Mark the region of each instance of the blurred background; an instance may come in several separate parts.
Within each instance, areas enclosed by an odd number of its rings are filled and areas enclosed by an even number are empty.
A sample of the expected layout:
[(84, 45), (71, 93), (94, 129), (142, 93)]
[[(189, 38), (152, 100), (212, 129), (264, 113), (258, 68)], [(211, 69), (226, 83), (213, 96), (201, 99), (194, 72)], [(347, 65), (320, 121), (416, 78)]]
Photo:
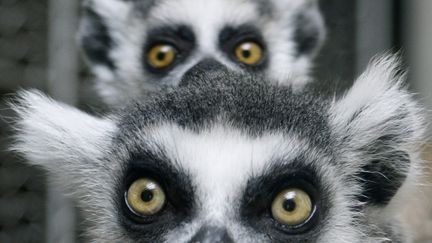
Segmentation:
[[(79, 241), (79, 230), (76, 226), (79, 217), (71, 201), (64, 197), (53, 184), (47, 181), (43, 172), (26, 166), (17, 157), (2, 151), (7, 147), (10, 130), (5, 121), (12, 116), (5, 105), (5, 100), (18, 89), (31, 87), (41, 89), (60, 100), (83, 107), (87, 107), (94, 103), (94, 96), (89, 88), (89, 79), (76, 45), (75, 36), (78, 23), (80, 0), (0, 0), (0, 116), (5, 118), (0, 120), (0, 242), (57, 242), (67, 243)], [(336, 84), (342, 90), (350, 86), (355, 76), (364, 69), (371, 57), (384, 51), (396, 51), (402, 49), (404, 58), (410, 69), (410, 88), (417, 93), (420, 99), (428, 109), (432, 108), (432, 37), (432, 1), (416, 0), (320, 0), (320, 4), (325, 16), (328, 32), (327, 41), (316, 62), (315, 77), (317, 78), (316, 87), (325, 90), (328, 84)], [(432, 190), (425, 185), (412, 201), (412, 205), (407, 205), (407, 212), (401, 212), (402, 221), (415, 231), (414, 242), (432, 242)]]

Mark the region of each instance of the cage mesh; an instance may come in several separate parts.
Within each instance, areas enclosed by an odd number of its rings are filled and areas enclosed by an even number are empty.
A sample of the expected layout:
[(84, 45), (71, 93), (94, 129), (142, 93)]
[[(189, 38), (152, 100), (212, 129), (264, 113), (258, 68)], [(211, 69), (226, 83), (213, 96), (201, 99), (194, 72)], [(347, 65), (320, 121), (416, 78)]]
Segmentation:
[(9, 141), (10, 128), (7, 124), (7, 120), (13, 116), (10, 111), (6, 109), (6, 101), (10, 93), (20, 87), (34, 87), (43, 89), (45, 85), (47, 56), (47, 0), (0, 0), (0, 116), (4, 119), (0, 119), (0, 242), (44, 242), (45, 235), (45, 197), (46, 193), (43, 173), (37, 169), (24, 165), (18, 157), (5, 152), (6, 147)]

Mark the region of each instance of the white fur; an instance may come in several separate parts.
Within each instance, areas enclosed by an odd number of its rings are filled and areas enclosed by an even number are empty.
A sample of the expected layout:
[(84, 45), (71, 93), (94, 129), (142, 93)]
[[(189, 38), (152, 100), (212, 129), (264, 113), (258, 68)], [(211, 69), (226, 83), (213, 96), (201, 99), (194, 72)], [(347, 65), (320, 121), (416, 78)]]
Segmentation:
[(53, 101), (41, 93), (36, 91), (21, 91), (19, 102), (12, 105), (20, 118), (16, 126), (18, 133), (16, 144), (13, 149), (26, 155), (28, 159), (34, 163), (55, 168), (66, 161), (70, 162), (77, 161), (87, 158), (96, 158), (102, 156), (109, 144), (109, 137), (115, 128), (113, 121), (107, 119), (97, 118), (84, 113), (75, 108)]
[[(119, 222), (116, 204), (116, 182), (121, 178), (125, 162), (129, 161), (131, 148), (163, 151), (170, 162), (176, 167), (187, 171), (196, 187), (197, 209), (193, 218), (166, 233), (164, 237), (166, 242), (187, 242), (203, 224), (223, 225), (236, 242), (264, 242), (269, 240), (265, 234), (256, 232), (239, 221), (239, 202), (248, 179), (265, 171), (273, 163), (281, 163), (289, 168), (294, 158), (301, 155), (302, 163), (315, 169), (321, 184), (329, 193), (325, 195), (329, 206), (318, 237), (318, 242), (387, 242), (392, 235), (387, 235), (389, 227), (397, 226), (394, 213), (399, 211), (406, 193), (416, 180), (421, 162), (418, 150), (423, 140), (424, 125), (420, 109), (409, 93), (402, 87), (396, 59), (387, 57), (374, 62), (345, 95), (329, 104), (329, 125), (333, 140), (323, 147), (313, 147), (306, 138), (292, 131), (272, 131), (254, 137), (229, 124), (222, 115), (211, 124), (198, 132), (165, 120), (150, 126), (131, 126), (127, 128), (128, 140), (120, 142), (112, 139), (120, 131), (116, 125), (116, 118), (99, 118), (88, 115), (78, 110), (51, 100), (37, 92), (21, 92), (19, 103), (13, 106), (19, 116), (14, 150), (22, 154), (33, 164), (40, 165), (56, 176), (77, 199), (84, 211), (86, 219), (90, 221), (89, 236), (96, 242), (133, 242)], [(377, 206), (363, 205), (356, 198), (363, 189), (356, 177), (366, 163), (377, 157), (389, 166), (393, 165), (403, 173), (407, 173), (407, 178), (402, 188), (389, 204)], [(394, 141), (386, 141), (390, 149), (406, 152), (410, 159), (410, 164), (399, 165), (380, 154), (369, 154), (364, 152), (378, 138), (389, 134), (395, 137)], [(355, 211), (360, 206), (365, 206), (365, 210)]]
[[(397, 56), (386, 56), (373, 60), (368, 68), (358, 79), (350, 90), (340, 99), (333, 102), (330, 113), (332, 115), (331, 121), (334, 131), (342, 136), (348, 134), (357, 134), (356, 139), (347, 145), (359, 147), (364, 146), (376, 139), (384, 133), (391, 134), (400, 134), (403, 139), (404, 143), (398, 145), (403, 146), (404, 150), (411, 151), (415, 151), (422, 139), (425, 133), (425, 123), (422, 117), (422, 111), (413, 99), (411, 94), (402, 86), (405, 81), (405, 74), (401, 71), (399, 61)], [(404, 111), (407, 113), (402, 118), (395, 117)], [(356, 116), (354, 120), (352, 116)]]
[[(122, 106), (132, 99), (143, 96), (149, 91), (155, 91), (167, 85), (176, 86), (185, 72), (200, 61), (206, 58), (213, 58), (231, 69), (240, 71), (238, 66), (219, 48), (219, 32), (226, 25), (236, 26), (244, 24), (252, 24), (262, 30), (268, 50), (269, 65), (264, 73), (274, 82), (287, 85), (292, 85), (297, 89), (302, 88), (309, 80), (309, 74), (312, 64), (312, 59), (315, 54), (296, 57), (296, 44), (293, 39), (298, 13), (307, 11), (320, 27), (319, 43), (323, 41), (324, 25), (315, 0), (298, 0), (284, 1), (274, 0), (268, 3), (275, 5), (273, 16), (260, 16), (257, 4), (250, 0), (160, 0), (147, 16), (143, 17), (133, 7), (132, 1), (110, 0), (93, 0), (88, 2), (94, 4), (94, 8), (104, 19), (115, 44), (109, 55), (115, 63), (118, 70), (114, 71), (93, 65), (92, 69), (97, 79), (97, 90), (105, 102), (112, 106)], [(197, 40), (198, 47), (191, 56), (164, 78), (155, 77), (145, 72), (142, 65), (143, 48), (146, 38), (146, 31), (164, 24), (185, 24), (192, 27)], [(86, 22), (83, 21), (81, 30), (85, 29)], [(106, 74), (111, 71), (111, 75)]]
[[(265, 241), (264, 235), (248, 234), (249, 230), (237, 221), (238, 202), (249, 178), (254, 175), (258, 175), (267, 169), (273, 161), (282, 161), (287, 167), (298, 155), (306, 155), (305, 164), (312, 164), (314, 168), (319, 168), (320, 173), (324, 178), (323, 184), (332, 189), (332, 208), (327, 219), (328, 229), (323, 229), (325, 233), (320, 236), (321, 242), (351, 242), (363, 237), (367, 232), (362, 232), (351, 226), (354, 214), (349, 211), (350, 202), (346, 200), (359, 190), (356, 186), (343, 186), (339, 181), (344, 178), (337, 169), (330, 164), (331, 158), (314, 149), (305, 141), (293, 134), (289, 136), (278, 133), (266, 134), (257, 138), (253, 138), (229, 126), (218, 123), (202, 132), (198, 133), (180, 127), (174, 124), (165, 124), (151, 128), (149, 133), (145, 133), (146, 140), (167, 152), (168, 158), (192, 175), (193, 180), (198, 187), (197, 191), (198, 199), (201, 203), (198, 215), (194, 221), (181, 227), (168, 234), (166, 242), (176, 241), (181, 242), (186, 241), (204, 224), (221, 224), (226, 226), (237, 242), (250, 242)], [(322, 164), (328, 166), (323, 168)]]
[[(375, 222), (375, 227), (388, 226), (388, 222), (397, 222), (402, 207), (409, 205), (422, 177), (423, 163), (421, 156), (422, 145), (425, 141), (426, 125), (424, 118), (425, 109), (423, 111), (404, 86), (406, 79), (406, 74), (401, 68), (399, 57), (388, 55), (381, 57), (377, 57), (372, 61), (367, 69), (358, 79), (353, 86), (342, 98), (334, 100), (330, 111), (332, 128), (335, 134), (347, 138), (342, 145), (342, 149), (338, 153), (343, 161), (346, 161), (349, 170), (361, 167), (364, 161), (377, 159), (388, 160), (377, 154), (360, 157), (359, 150), (370, 148), (370, 144), (384, 134), (391, 134), (395, 136), (395, 141), (388, 141), (385, 145), (394, 150), (404, 151), (409, 155), (410, 163), (409, 168), (399, 168), (396, 161), (387, 161), (407, 174), (405, 182), (386, 208), (372, 208), (367, 213), (366, 218)], [(407, 232), (400, 232), (401, 228), (395, 230), (404, 236)]]
[(109, 229), (119, 233), (121, 229), (117, 223), (112, 221), (116, 214), (110, 198), (114, 190), (113, 186), (112, 175), (108, 173), (101, 173), (105, 168), (115, 167), (117, 164), (109, 164), (104, 158), (111, 144), (111, 136), (117, 131), (113, 120), (109, 118), (99, 118), (89, 115), (70, 106), (54, 101), (38, 91), (21, 91), (19, 95), (20, 99), (10, 104), (17, 113), (19, 118), (15, 126), (16, 133), (15, 141), (11, 149), (25, 157), (29, 163), (42, 167), (47, 170), (60, 185), (64, 186), (66, 192), (77, 199), (86, 216), (85, 220), (90, 222), (88, 234), (93, 239), (98, 238), (97, 242), (116, 241), (117, 233), (110, 235), (105, 232), (103, 237), (100, 233), (99, 220), (110, 222), (104, 225), (104, 230)]

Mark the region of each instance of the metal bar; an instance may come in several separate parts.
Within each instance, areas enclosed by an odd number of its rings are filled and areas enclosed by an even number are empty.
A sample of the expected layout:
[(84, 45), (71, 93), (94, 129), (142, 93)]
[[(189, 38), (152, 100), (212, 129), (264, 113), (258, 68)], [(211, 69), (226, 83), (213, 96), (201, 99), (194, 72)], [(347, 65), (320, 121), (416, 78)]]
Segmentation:
[[(402, 42), (407, 50), (409, 66), (409, 79), (411, 86), (418, 94), (417, 98), (420, 98), (420, 102), (428, 108), (428, 110), (432, 109), (432, 50), (431, 46), (432, 42), (432, 30), (431, 26), (432, 20), (432, 1), (418, 0), (414, 0), (406, 1), (401, 0), (402, 18), (401, 24)], [(425, 147), (425, 163), (422, 165), (424, 170), (424, 178), (417, 183), (418, 191), (411, 197), (418, 200), (406, 200), (411, 206), (406, 208), (403, 212), (404, 217), (402, 221), (412, 234), (413, 239), (409, 242), (421, 243), (432, 242), (432, 233), (431, 229), (432, 223), (432, 205), (429, 200), (432, 196), (432, 188), (429, 186), (432, 180), (432, 147), (430, 139), (431, 129), (429, 132), (429, 145)], [(430, 112), (425, 110), (426, 122), (430, 124)]]
[[(54, 98), (73, 105), (77, 103), (78, 99), (78, 59), (75, 41), (75, 36), (78, 19), (78, 9), (79, 1), (63, 0), (49, 0), (49, 42), (48, 83), (47, 88), (49, 92)], [(48, 185), (47, 196), (47, 243), (71, 243), (76, 241), (76, 215), (73, 202), (68, 198), (63, 195), (58, 186), (52, 183)]]
[(75, 39), (78, 23), (78, 17), (79, 1), (63, 0), (50, 0), (49, 3), (50, 8), (49, 15), (49, 56), (48, 79), (49, 79), (48, 90), (52, 96), (72, 105), (77, 103), (78, 99), (78, 54)]
[(356, 46), (357, 54), (356, 70), (357, 74), (362, 73), (372, 57), (389, 50), (392, 48), (393, 40), (393, 0), (357, 0), (357, 37)]
[(406, 8), (408, 13), (406, 18), (407, 24), (405, 30), (405, 35), (409, 50), (410, 50), (410, 58), (414, 89), (419, 92), (423, 99), (424, 103), (432, 109), (432, 50), (431, 46), (432, 42), (432, 30), (431, 26), (432, 20), (432, 1), (416, 0), (406, 2)]

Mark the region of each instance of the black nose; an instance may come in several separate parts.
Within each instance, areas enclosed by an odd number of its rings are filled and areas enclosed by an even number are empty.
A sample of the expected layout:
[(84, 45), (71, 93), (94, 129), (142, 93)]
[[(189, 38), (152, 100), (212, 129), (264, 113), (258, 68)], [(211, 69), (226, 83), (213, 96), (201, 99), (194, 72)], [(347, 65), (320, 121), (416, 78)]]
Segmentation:
[(234, 242), (228, 233), (228, 232), (225, 227), (207, 226), (203, 226), (192, 238), (189, 242), (192, 243), (234, 243)]
[(228, 69), (224, 65), (213, 59), (205, 59), (198, 63), (186, 72), (183, 76), (178, 86), (184, 86), (192, 84), (200, 84), (198, 83), (212, 80), (217, 79), (228, 72)]

